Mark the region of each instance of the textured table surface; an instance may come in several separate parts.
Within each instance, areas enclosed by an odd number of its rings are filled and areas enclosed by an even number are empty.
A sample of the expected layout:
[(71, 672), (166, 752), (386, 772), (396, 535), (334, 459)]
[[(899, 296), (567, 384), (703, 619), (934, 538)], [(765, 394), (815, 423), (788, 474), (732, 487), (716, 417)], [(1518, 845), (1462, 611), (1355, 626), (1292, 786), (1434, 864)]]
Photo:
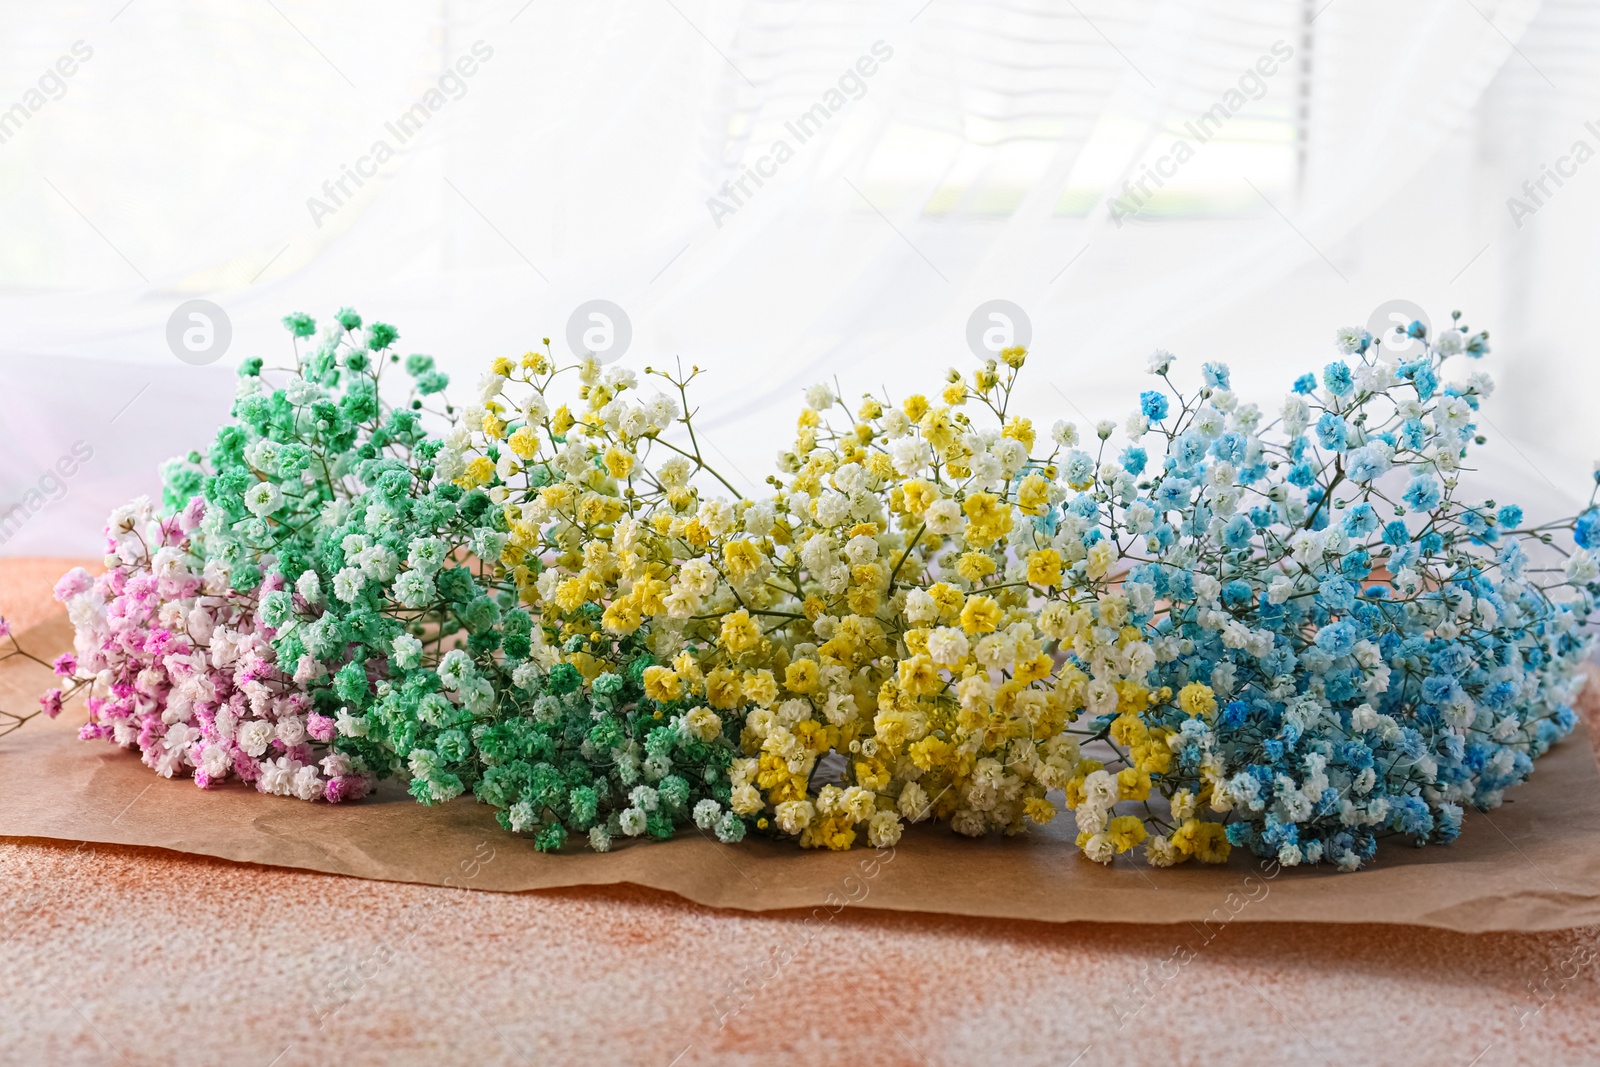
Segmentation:
[[(845, 910), (811, 936), (798, 916), (714, 912), (650, 890), (580, 889), (517, 895), (461, 892), (243, 865), (150, 850), (18, 840), (0, 842), (0, 1064), (239, 1064), (386, 1063), (625, 1064), (768, 1063), (973, 1064), (1469, 1064), (1600, 1063), (1600, 929), (1530, 935), (1465, 935), (1406, 927), (1231, 924), (1206, 943), (1189, 928), (1077, 923), (1054, 925)], [(0, 609), (20, 630), (45, 617), (61, 561), (10, 560), (0, 563)]]

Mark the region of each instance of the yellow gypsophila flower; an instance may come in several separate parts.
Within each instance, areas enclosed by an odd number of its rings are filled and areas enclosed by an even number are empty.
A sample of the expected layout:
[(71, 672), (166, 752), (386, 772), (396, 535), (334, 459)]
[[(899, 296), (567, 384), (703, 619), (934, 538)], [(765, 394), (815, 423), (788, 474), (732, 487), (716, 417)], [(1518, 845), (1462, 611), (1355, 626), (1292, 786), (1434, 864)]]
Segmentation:
[(1213, 689), (1208, 685), (1198, 682), (1190, 682), (1179, 691), (1178, 698), (1179, 707), (1190, 717), (1212, 717), (1217, 709), (1217, 701)]

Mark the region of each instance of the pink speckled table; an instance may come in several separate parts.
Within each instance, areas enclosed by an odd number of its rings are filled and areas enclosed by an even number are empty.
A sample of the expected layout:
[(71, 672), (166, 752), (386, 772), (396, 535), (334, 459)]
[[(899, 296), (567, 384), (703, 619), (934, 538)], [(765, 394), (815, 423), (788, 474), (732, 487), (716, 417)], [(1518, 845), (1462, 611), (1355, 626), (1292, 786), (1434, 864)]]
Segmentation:
[[(461, 892), (238, 864), (153, 850), (12, 839), (0, 843), (0, 1063), (32, 1064), (593, 1063), (646, 1064), (859, 1062), (869, 1064), (1433, 1064), (1600, 1063), (1600, 929), (1529, 935), (1465, 935), (1409, 927), (1231, 924), (1180, 967), (1174, 949), (1193, 935), (1182, 927), (1007, 922), (845, 910), (808, 940), (800, 916), (718, 912), (644, 889), (578, 889), (519, 894)], [(63, 562), (18, 560), (0, 564), (0, 611), (24, 628), (50, 612), (47, 591)]]

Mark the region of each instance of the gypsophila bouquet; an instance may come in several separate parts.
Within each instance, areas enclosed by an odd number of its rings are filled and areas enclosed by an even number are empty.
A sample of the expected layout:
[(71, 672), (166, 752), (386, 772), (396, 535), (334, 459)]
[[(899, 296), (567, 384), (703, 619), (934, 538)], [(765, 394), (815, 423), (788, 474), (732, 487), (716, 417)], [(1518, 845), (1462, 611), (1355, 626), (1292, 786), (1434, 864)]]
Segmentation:
[[(728, 809), (727, 767), (737, 753), (717, 714), (693, 699), (694, 655), (680, 651), (665, 625), (659, 640), (643, 622), (665, 614), (669, 581), (685, 558), (645, 521), (680, 496), (704, 463), (663, 443), (667, 461), (653, 465), (649, 445), (683, 412), (676, 399), (661, 395), (633, 402), (633, 373), (615, 370), (602, 381), (593, 361), (560, 369), (547, 353), (533, 352), (519, 361), (497, 360), (482, 384), (482, 403), (427, 456), (427, 465), (372, 467), (368, 490), (320, 535), (301, 575), (284, 577), (319, 593), (290, 602), (280, 655), (304, 651), (327, 665), (328, 678), (308, 671), (312, 690), (337, 710), (338, 747), (351, 746), (376, 763), (379, 750), (408, 772), (413, 795), (425, 803), (444, 802), (467, 791), (495, 807), (502, 826), (532, 835), (539, 849), (557, 849), (575, 832), (603, 851), (617, 835), (667, 837), (690, 820), (728, 842), (741, 838), (745, 824)], [(575, 391), (590, 407), (581, 420), (552, 398), (563, 372), (579, 378)], [(377, 574), (359, 563), (376, 552), (388, 562)], [(346, 636), (355, 627), (369, 635), (355, 654)], [(672, 382), (681, 398), (688, 380)]]
[[(1082, 491), (1066, 507), (1089, 521), (1082, 538), (1109, 546), (1126, 570), (1117, 590), (1102, 590), (1072, 642), (1114, 639), (1119, 647), (1093, 723), (1117, 757), (1085, 779), (1076, 812), (1084, 851), (1101, 860), (1146, 836), (1145, 857), (1158, 866), (1200, 855), (1201, 834), (1221, 839), (1197, 814), (1213, 813), (1228, 841), (1288, 865), (1326, 860), (1351, 870), (1372, 856), (1380, 836), (1399, 835), (1417, 844), (1450, 841), (1459, 833), (1463, 803), (1491, 808), (1576, 721), (1571, 705), (1588, 645), (1583, 632), (1596, 592), (1591, 509), (1583, 519), (1526, 530), (1518, 507), (1460, 501), (1458, 473), (1477, 434), (1474, 414), (1493, 386), (1481, 373), (1447, 386), (1442, 377), (1449, 358), (1484, 354), (1488, 335), (1469, 332), (1457, 317), (1436, 339), (1415, 322), (1410, 330), (1427, 348), (1410, 362), (1388, 365), (1364, 330), (1340, 331), (1341, 359), (1299, 379), (1273, 420), (1232, 396), (1227, 368), (1208, 363), (1198, 394), (1185, 395), (1171, 385), (1168, 356), (1158, 352), (1150, 367), (1164, 387), (1145, 392), (1126, 426), (1130, 443), (1113, 456), (1106, 426), (1094, 464), (1078, 460)], [(1561, 527), (1581, 531), (1565, 571), (1533, 566), (1526, 546), (1549, 544)], [(1140, 811), (1135, 829), (1118, 803), (1146, 800), (1146, 777), (1166, 806)], [(1152, 760), (1138, 751), (1153, 738), (1168, 751)]]
[[(1289, 864), (1326, 858), (1348, 869), (1370, 857), (1381, 834), (1448, 842), (1458, 831), (1463, 801), (1490, 807), (1575, 720), (1570, 706), (1593, 594), (1592, 518), (1572, 522), (1580, 543), (1564, 574), (1540, 580), (1524, 547), (1562, 525), (1524, 531), (1517, 508), (1459, 502), (1455, 476), (1476, 433), (1472, 415), (1491, 385), (1481, 374), (1447, 387), (1440, 376), (1449, 357), (1482, 355), (1488, 340), (1456, 322), (1414, 361), (1390, 368), (1359, 330), (1341, 333), (1343, 359), (1299, 380), (1276, 420), (1233, 398), (1226, 367), (1206, 365), (1201, 390), (1187, 397), (1173, 386), (1165, 353), (1151, 363), (1164, 388), (1144, 392), (1120, 452), (1110, 452), (1115, 425), (1097, 426), (1098, 456), (1079, 448), (1075, 427), (1058, 423), (1043, 449), (1030, 422), (1007, 413), (1023, 352), (1014, 349), (965, 380), (953, 373), (937, 404), (918, 394), (893, 407), (871, 396), (853, 413), (826, 386), (813, 389), (771, 498), (730, 504), (683, 489), (648, 524), (680, 563), (654, 613), (657, 648), (688, 647), (695, 657), (656, 676), (718, 712), (742, 715), (741, 756), (729, 769), (733, 811), (815, 846), (850, 847), (861, 829), (877, 845), (896, 840), (902, 820), (937, 816), (968, 835), (1049, 820), (1056, 788), (1077, 817), (1080, 848), (1102, 862), (1140, 845), (1151, 864), (1222, 860), (1236, 843)], [(584, 600), (585, 585), (568, 580), (557, 612), (589, 607), (613, 633), (642, 624), (633, 600)], [(510, 489), (489, 473), (490, 452), (519, 431), (490, 411), (478, 467), (492, 494)], [(599, 440), (570, 458), (627, 477), (633, 455)], [(604, 384), (592, 401), (591, 424), (618, 425)], [(841, 783), (816, 786), (820, 761), (839, 761)], [(537, 592), (546, 601), (564, 587), (550, 574)]]
[[(299, 574), (320, 530), (344, 514), (362, 482), (387, 457), (430, 447), (419, 425), (423, 401), (447, 383), (424, 356), (410, 360), (411, 402), (395, 409), (380, 400), (379, 383), (397, 331), (379, 322), (362, 331), (360, 317), (347, 309), (311, 352), (297, 355), (288, 386), (271, 390), (262, 379), (262, 360), (248, 360), (241, 369), (233, 421), (222, 428), (208, 452), (173, 461), (164, 469), (163, 517), (145, 497), (114, 511), (107, 524), (107, 571), (97, 579), (78, 568), (59, 582), (55, 595), (67, 605), (76, 630), (75, 688), (89, 690), (84, 736), (140, 748), (145, 762), (165, 777), (192, 774), (197, 784), (209, 788), (234, 775), (268, 793), (334, 801), (362, 797), (373, 783), (374, 768), (359, 745), (333, 751), (334, 721), (309, 685), (322, 668), (279, 634), (294, 599), (318, 595), (309, 582), (297, 589), (285, 574)], [(298, 343), (316, 332), (311, 318), (298, 314), (285, 321)], [(381, 572), (387, 560), (375, 553), (363, 562)]]
[[(1339, 331), (1337, 359), (1299, 379), (1275, 416), (1235, 397), (1226, 366), (1204, 364), (1196, 391), (1179, 389), (1165, 352), (1150, 361), (1157, 380), (1122, 426), (1101, 422), (1088, 443), (1064, 420), (1044, 433), (1011, 409), (1026, 352), (1014, 348), (930, 395), (865, 397), (852, 409), (832, 386), (813, 387), (765, 497), (747, 500), (702, 459), (687, 397), (695, 373), (634, 372), (539, 352), (493, 362), (470, 409), (425, 408), (445, 382), (426, 357), (411, 356), (409, 403), (389, 409), (378, 388), (394, 330), (341, 311), (339, 325), (274, 388), (248, 363), (234, 416), (210, 452), (169, 466), (162, 519), (142, 505), (112, 517), (113, 571), (62, 582), (79, 631), (80, 676), (104, 683), (85, 732), (137, 744), (163, 774), (192, 765), (203, 785), (234, 773), (268, 791), (357, 795), (376, 778), (399, 772), (424, 804), (471, 793), (543, 850), (581, 834), (601, 851), (621, 837), (668, 837), (688, 823), (727, 842), (752, 831), (834, 849), (896, 843), (906, 822), (937, 821), (967, 835), (1013, 834), (1071, 809), (1080, 850), (1101, 863), (1135, 850), (1151, 865), (1225, 861), (1234, 845), (1283, 862), (1360, 867), (1386, 835), (1422, 844), (1454, 839), (1465, 803), (1491, 808), (1576, 721), (1571, 706), (1599, 580), (1600, 512), (1530, 527), (1516, 506), (1463, 500), (1459, 480), (1491, 382), (1479, 373), (1445, 385), (1447, 364), (1488, 350), (1457, 316), (1408, 363), (1387, 364), (1364, 330)], [(286, 320), (299, 338), (315, 327), (298, 315)]]

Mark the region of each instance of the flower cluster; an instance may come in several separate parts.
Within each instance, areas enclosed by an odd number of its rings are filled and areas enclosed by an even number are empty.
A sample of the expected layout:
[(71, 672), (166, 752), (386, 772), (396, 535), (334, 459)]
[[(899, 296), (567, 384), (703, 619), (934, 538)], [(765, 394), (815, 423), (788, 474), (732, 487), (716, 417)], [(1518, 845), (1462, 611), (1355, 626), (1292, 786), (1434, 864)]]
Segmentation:
[[(694, 495), (687, 482), (705, 466), (664, 441), (654, 457), (650, 445), (683, 414), (679, 400), (662, 394), (635, 400), (638, 382), (626, 369), (602, 376), (594, 362), (559, 369), (548, 353), (532, 352), (519, 361), (497, 360), (481, 385), (480, 403), (413, 462), (377, 462), (362, 473), (366, 489), (324, 523), (311, 553), (278, 570), (299, 594), (265, 606), (280, 630), (279, 657), (315, 659), (319, 667), (302, 672), (312, 692), (336, 717), (337, 747), (362, 752), (370, 765), (404, 767), (417, 800), (438, 804), (468, 791), (496, 808), (502, 826), (532, 835), (539, 849), (558, 849), (575, 832), (603, 851), (618, 836), (668, 837), (688, 822), (728, 842), (743, 837), (745, 823), (728, 809), (727, 770), (737, 751), (717, 713), (693, 698), (704, 691), (694, 660), (643, 624), (668, 612), (668, 589), (686, 565), (692, 587), (709, 593), (714, 576), (647, 521)], [(581, 416), (551, 399), (562, 373), (577, 376)], [(688, 381), (672, 382), (680, 398)]]
[(1571, 707), (1600, 578), (1600, 512), (1531, 527), (1516, 506), (1463, 501), (1458, 479), (1492, 383), (1482, 373), (1445, 385), (1446, 364), (1485, 353), (1488, 339), (1455, 319), (1437, 338), (1413, 323), (1423, 354), (1394, 366), (1363, 330), (1339, 331), (1337, 359), (1298, 380), (1274, 415), (1234, 396), (1227, 367), (1206, 363), (1196, 391), (1177, 388), (1166, 352), (1150, 360), (1157, 381), (1122, 425), (1039, 427), (1013, 409), (1026, 352), (1017, 348), (928, 394), (845, 403), (833, 386), (813, 386), (765, 496), (747, 498), (703, 460), (689, 408), (690, 373), (558, 363), (546, 349), (492, 363), (469, 409), (425, 406), (446, 384), (427, 356), (408, 358), (409, 402), (391, 409), (379, 389), (395, 331), (341, 311), (338, 326), (271, 387), (258, 360), (245, 365), (234, 419), (209, 451), (169, 466), (162, 518), (140, 504), (113, 515), (108, 575), (63, 580), (79, 631), (77, 677), (96, 681), (87, 733), (138, 745), (162, 774), (192, 767), (202, 785), (234, 773), (266, 790), (340, 799), (398, 772), (424, 804), (471, 793), (545, 850), (582, 835), (600, 851), (622, 837), (668, 837), (687, 824), (729, 843), (752, 831), (834, 849), (895, 844), (906, 824), (932, 819), (966, 835), (1013, 834), (1071, 810), (1081, 851), (1102, 863), (1135, 849), (1150, 865), (1225, 861), (1234, 845), (1284, 862), (1360, 867), (1384, 836), (1447, 843), (1459, 832), (1464, 804), (1491, 808), (1576, 721)]
[(76, 654), (56, 666), (91, 690), (83, 739), (104, 738), (124, 747), (137, 745), (145, 763), (163, 777), (191, 776), (202, 789), (216, 786), (232, 775), (268, 793), (334, 801), (365, 795), (371, 779), (343, 757), (325, 750), (330, 734), (312, 713), (307, 696), (279, 671), (251, 589), (234, 589), (226, 569), (196, 556), (195, 532), (206, 507), (199, 498), (175, 517), (157, 519), (147, 499), (118, 509), (108, 527), (107, 571), (97, 579), (77, 567), (56, 585), (55, 596), (66, 604), (77, 631)]
[[(380, 401), (379, 383), (397, 332), (381, 322), (362, 330), (359, 316), (344, 310), (313, 352), (298, 361), (287, 389), (266, 388), (260, 359), (244, 363), (232, 421), (221, 430), (209, 450), (172, 461), (165, 469), (162, 509), (144, 497), (113, 512), (107, 524), (106, 572), (96, 579), (76, 569), (55, 587), (76, 628), (76, 655), (63, 671), (89, 692), (83, 736), (140, 748), (144, 761), (164, 777), (191, 775), (203, 789), (235, 776), (266, 793), (335, 801), (358, 798), (371, 789), (375, 772), (360, 749), (333, 749), (334, 720), (322, 710), (308, 684), (322, 669), (311, 657), (280, 657), (283, 604), (293, 595), (284, 573), (313, 549), (318, 529), (347, 506), (361, 475), (384, 455), (428, 450), (418, 414), (425, 398), (447, 384), (427, 360), (412, 359), (411, 406), (394, 409)], [(285, 321), (297, 341), (315, 334), (314, 322), (303, 315)]]

